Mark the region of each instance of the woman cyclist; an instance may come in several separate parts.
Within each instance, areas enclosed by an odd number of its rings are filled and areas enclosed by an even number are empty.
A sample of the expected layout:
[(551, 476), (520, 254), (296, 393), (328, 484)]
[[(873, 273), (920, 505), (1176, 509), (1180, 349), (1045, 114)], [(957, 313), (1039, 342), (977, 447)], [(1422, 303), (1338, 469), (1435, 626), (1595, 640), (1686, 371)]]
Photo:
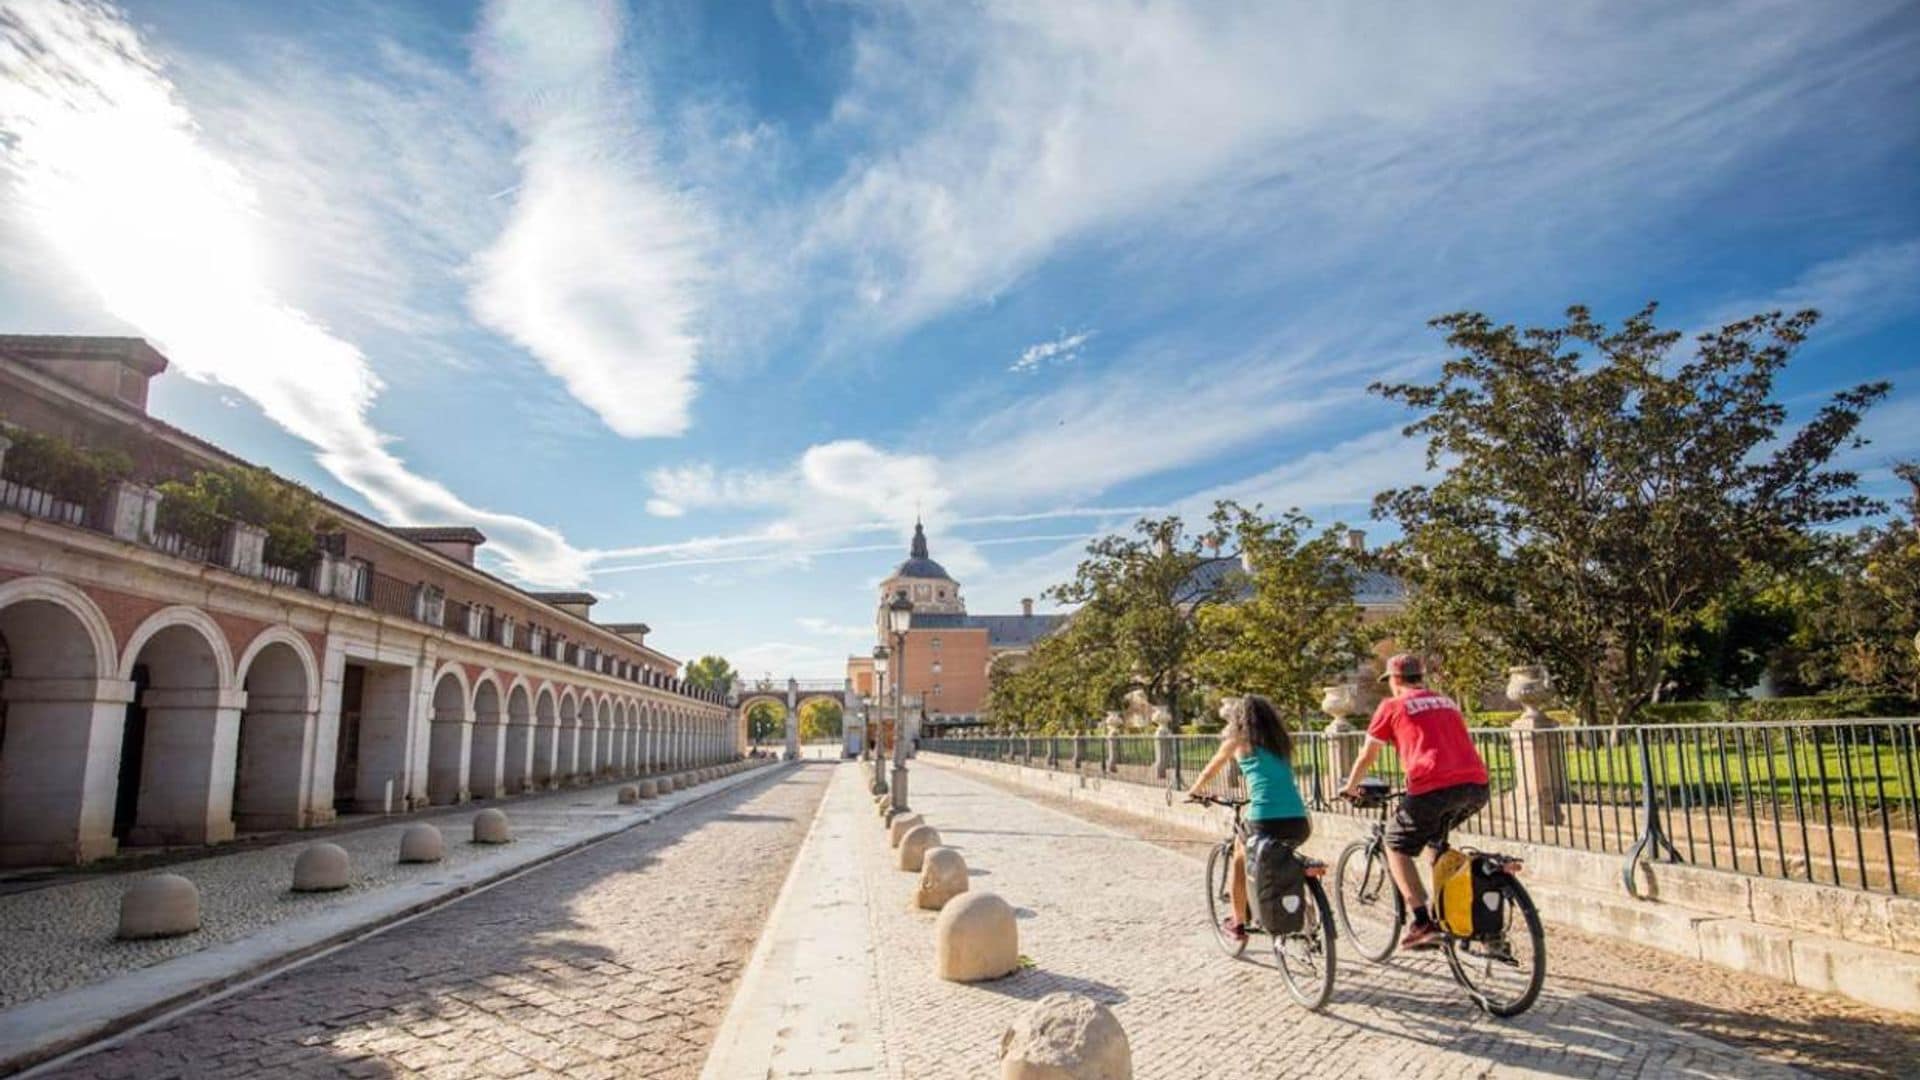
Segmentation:
[[(1272, 703), (1262, 696), (1250, 695), (1224, 701), (1219, 710), (1225, 725), (1218, 750), (1187, 791), (1188, 796), (1202, 795), (1210, 781), (1231, 761), (1237, 764), (1246, 781), (1249, 797), (1247, 825), (1251, 831), (1296, 847), (1311, 836), (1311, 822), (1291, 766), (1293, 741)], [(1225, 920), (1224, 930), (1240, 940), (1247, 936), (1248, 906), (1244, 844), (1236, 842), (1231, 878), (1232, 916)]]

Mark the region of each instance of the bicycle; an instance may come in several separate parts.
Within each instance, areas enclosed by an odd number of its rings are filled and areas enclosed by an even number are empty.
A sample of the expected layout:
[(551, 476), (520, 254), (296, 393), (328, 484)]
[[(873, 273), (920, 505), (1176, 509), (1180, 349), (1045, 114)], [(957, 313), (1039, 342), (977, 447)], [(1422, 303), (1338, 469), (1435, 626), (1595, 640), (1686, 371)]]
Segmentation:
[[(1322, 1009), (1331, 997), (1335, 977), (1336, 953), (1333, 914), (1321, 881), (1327, 869), (1324, 863), (1303, 856), (1295, 848), (1288, 855), (1301, 866), (1305, 887), (1310, 900), (1303, 925), (1297, 932), (1274, 935), (1252, 923), (1251, 901), (1245, 931), (1270, 935), (1276, 961), (1291, 996), (1303, 1007), (1316, 1011)], [(1250, 833), (1242, 817), (1248, 800), (1191, 795), (1189, 802), (1230, 808), (1233, 815), (1233, 832), (1210, 851), (1206, 868), (1208, 914), (1216, 940), (1228, 957), (1239, 958), (1245, 951), (1249, 939), (1228, 933), (1224, 924), (1225, 915), (1232, 913), (1231, 880), (1236, 840), (1244, 842)]]
[[(1546, 974), (1545, 934), (1536, 907), (1516, 875), (1523, 865), (1519, 860), (1495, 853), (1459, 848), (1469, 861), (1467, 869), (1498, 888), (1501, 923), (1499, 931), (1461, 936), (1441, 918), (1441, 944), (1452, 975), (1476, 1005), (1489, 1015), (1510, 1019), (1533, 1006), (1543, 988)], [(1364, 782), (1362, 795), (1352, 801), (1357, 808), (1381, 810), (1368, 839), (1352, 842), (1339, 855), (1334, 866), (1335, 890), (1341, 931), (1363, 958), (1380, 963), (1394, 952), (1407, 918), (1405, 901), (1391, 877), (1386, 860), (1385, 833), (1388, 806), (1406, 792), (1388, 790), (1384, 782)], [(1506, 993), (1503, 988), (1508, 980), (1517, 983), (1517, 993)], [(1524, 934), (1517, 934), (1516, 918), (1524, 925)], [(1449, 849), (1443, 839), (1438, 851)]]

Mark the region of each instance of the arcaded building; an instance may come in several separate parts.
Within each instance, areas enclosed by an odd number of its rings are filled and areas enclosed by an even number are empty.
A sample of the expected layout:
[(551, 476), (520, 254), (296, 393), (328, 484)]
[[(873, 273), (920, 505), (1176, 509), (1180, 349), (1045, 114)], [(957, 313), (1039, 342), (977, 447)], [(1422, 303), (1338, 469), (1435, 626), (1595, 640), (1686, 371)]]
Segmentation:
[(347, 813), (392, 812), (731, 760), (743, 751), (743, 734), (723, 701), (683, 684), (676, 660), (648, 644), (645, 624), (596, 624), (591, 593), (528, 593), (474, 564), (486, 538), (472, 527), (392, 528), (319, 498), (316, 534), (291, 538), (257, 521), (198, 515), (195, 530), (174, 527), (186, 499), (169, 508), (158, 485), (234, 475), (248, 463), (146, 413), (147, 387), (168, 361), (140, 339), (0, 336), (0, 866), (87, 862), (132, 846), (220, 843), (243, 831), (310, 828)]
[[(889, 658), (886, 693), (892, 695), (891, 679), (903, 678), (900, 689), (907, 701), (909, 715), (921, 712), (930, 730), (977, 722), (986, 707), (990, 670), (996, 659), (1029, 651), (1035, 642), (1064, 623), (1067, 615), (1034, 615), (1032, 600), (1023, 600), (1021, 615), (981, 615), (968, 613), (960, 584), (931, 556), (923, 525), (916, 523), (908, 557), (880, 584), (876, 614), (876, 641), (893, 648), (887, 632), (887, 605), (902, 591), (914, 605), (902, 664), (899, 657)], [(855, 657), (849, 660), (847, 676), (854, 688), (864, 693), (875, 683), (871, 658)]]

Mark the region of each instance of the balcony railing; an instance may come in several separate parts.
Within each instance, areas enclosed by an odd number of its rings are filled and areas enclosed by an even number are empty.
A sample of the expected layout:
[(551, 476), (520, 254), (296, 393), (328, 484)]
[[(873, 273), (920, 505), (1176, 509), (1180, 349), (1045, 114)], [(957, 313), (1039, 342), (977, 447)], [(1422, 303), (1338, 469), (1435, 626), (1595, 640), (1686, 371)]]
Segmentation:
[(714, 696), (628, 662), (623, 669), (607, 662), (606, 654), (586, 652), (582, 643), (565, 641), (546, 629), (514, 620), (508, 640), (501, 641), (504, 617), (473, 603), (446, 596), (435, 587), (382, 574), (363, 560), (348, 558), (341, 542), (323, 543), (319, 563), (303, 570), (267, 562), (264, 555), (265, 530), (221, 519), (222, 539), (212, 543), (154, 527), (161, 498), (154, 489), (131, 483), (116, 484), (105, 497), (90, 504), (0, 478), (0, 509), (108, 535), (184, 560), (214, 566), (288, 588), (304, 588), (390, 616), (404, 618), (550, 660), (561, 660), (633, 683), (705, 701), (717, 700)]

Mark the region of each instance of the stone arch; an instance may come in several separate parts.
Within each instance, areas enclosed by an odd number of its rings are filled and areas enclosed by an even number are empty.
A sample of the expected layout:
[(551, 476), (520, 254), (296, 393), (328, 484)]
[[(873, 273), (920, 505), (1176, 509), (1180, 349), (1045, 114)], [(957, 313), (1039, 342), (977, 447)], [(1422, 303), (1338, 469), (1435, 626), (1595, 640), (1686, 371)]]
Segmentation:
[(305, 639), (284, 626), (264, 630), (244, 650), (236, 671), (246, 698), (238, 726), (233, 783), (233, 821), (236, 831), (302, 828), (315, 823), (310, 797), (314, 764), (319, 691), (318, 666)]
[(118, 651), (108, 619), (84, 592), (64, 582), (42, 577), (24, 577), (0, 583), (0, 739), (0, 865), (71, 864), (111, 854), (118, 848), (113, 831), (117, 763), (120, 758), (128, 684), (116, 678)]
[(535, 729), (535, 740), (533, 756), (533, 783), (537, 788), (550, 788), (557, 786), (558, 780), (556, 773), (559, 743), (559, 729), (558, 696), (551, 683), (542, 685), (535, 699), (534, 725)]
[(225, 634), (215, 621), (202, 610), (182, 605), (174, 605), (153, 613), (131, 634), (122, 649), (118, 673), (120, 678), (130, 678), (141, 653), (152, 639), (175, 627), (191, 628), (207, 647), (207, 654), (201, 659), (212, 662), (211, 675), (223, 690), (235, 686), (233, 656)]
[(521, 794), (534, 787), (534, 759), (535, 735), (532, 691), (525, 677), (515, 677), (506, 693), (506, 728), (504, 734), (506, 747), (502, 763), (503, 794)]
[(452, 662), (442, 665), (435, 678), (430, 701), (430, 731), (427, 749), (427, 798), (432, 805), (456, 805), (469, 799), (468, 779), (473, 719), (471, 686), (461, 665)]
[(600, 695), (592, 689), (583, 689), (580, 693), (577, 719), (579, 732), (575, 765), (575, 779), (583, 783), (589, 781), (597, 772), (602, 761), (599, 752), (601, 733), (600, 716), (598, 706)]
[(626, 772), (630, 775), (638, 775), (644, 768), (644, 733), (642, 729), (641, 711), (639, 702), (633, 699), (627, 699), (623, 705), (624, 721), (627, 733), (627, 747), (624, 759)]
[(507, 709), (497, 673), (488, 668), (474, 680), (472, 694), (472, 733), (468, 771), (468, 788), (473, 798), (494, 798), (506, 794), (505, 773)]
[(200, 844), (227, 841), (234, 835), (233, 800), (242, 694), (234, 690), (232, 656), (224, 634), (204, 611), (176, 605), (152, 614), (128, 639), (118, 667), (123, 677), (135, 683), (135, 699), (128, 704), (122, 739), (115, 817), (116, 831), (132, 844)]

